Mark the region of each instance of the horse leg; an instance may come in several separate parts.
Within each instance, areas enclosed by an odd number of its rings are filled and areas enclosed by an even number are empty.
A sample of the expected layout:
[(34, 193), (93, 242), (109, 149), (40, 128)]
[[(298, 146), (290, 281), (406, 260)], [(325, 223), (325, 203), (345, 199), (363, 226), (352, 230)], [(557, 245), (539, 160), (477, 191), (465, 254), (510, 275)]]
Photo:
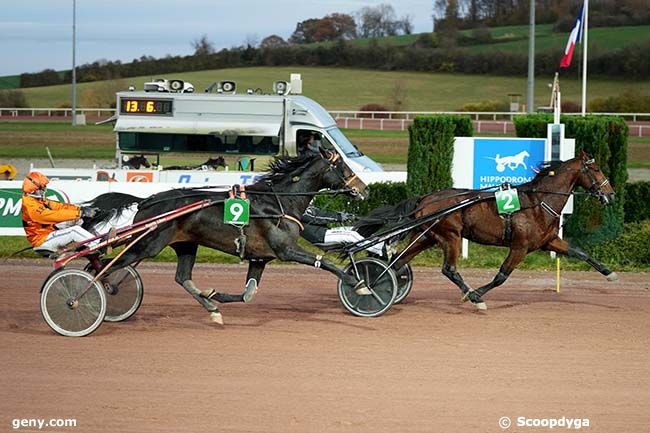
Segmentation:
[(444, 258), (444, 262), (441, 270), (443, 275), (444, 275), (460, 289), (463, 295), (461, 299), (463, 302), (467, 300), (468, 293), (471, 293), (472, 289), (466, 284), (457, 269), (457, 261), (461, 248), (462, 237), (459, 235), (451, 237), (448, 239), (439, 239), (439, 243), (443, 250)]
[(345, 283), (355, 287), (355, 293), (359, 295), (371, 295), (372, 293), (368, 288), (363, 280), (359, 281), (352, 275), (347, 274), (321, 255), (316, 256), (304, 250), (297, 245), (286, 245), (286, 244), (274, 249), (278, 258), (284, 261), (292, 261), (323, 269), (332, 273)]
[(223, 325), (223, 318), (217, 306), (212, 303), (210, 299), (214, 294), (213, 290), (202, 291), (198, 289), (192, 280), (192, 270), (195, 263), (196, 254), (198, 247), (195, 243), (183, 242), (170, 245), (176, 253), (178, 259), (175, 280), (179, 284), (198, 302), (208, 311), (210, 312), (211, 320), (222, 325)]
[(240, 295), (232, 295), (224, 293), (216, 293), (212, 298), (221, 303), (236, 302), (244, 302), (246, 303), (251, 302), (257, 290), (263, 272), (268, 260), (258, 259), (253, 259), (249, 261), (249, 266), (247, 276), (247, 283), (244, 292)]
[(556, 237), (543, 247), (544, 250), (551, 251), (570, 257), (579, 259), (586, 262), (599, 272), (606, 277), (608, 281), (615, 281), (619, 279), (618, 275), (584, 251), (577, 247), (573, 247), (567, 242), (557, 237)]
[(491, 282), (479, 288), (474, 291), (470, 291), (466, 296), (480, 310), (486, 310), (487, 308), (485, 302), (480, 298), (493, 288), (502, 285), (507, 279), (512, 272), (527, 254), (527, 249), (523, 248), (511, 248), (508, 255), (502, 264), (499, 271)]

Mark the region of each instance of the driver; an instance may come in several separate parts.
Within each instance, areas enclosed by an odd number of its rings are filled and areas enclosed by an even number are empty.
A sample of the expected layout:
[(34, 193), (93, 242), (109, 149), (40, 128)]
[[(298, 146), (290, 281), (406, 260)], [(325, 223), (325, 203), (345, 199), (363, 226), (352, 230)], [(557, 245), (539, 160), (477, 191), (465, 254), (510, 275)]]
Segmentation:
[[(358, 242), (366, 239), (351, 227), (347, 226), (329, 228), (327, 224), (334, 223), (340, 223), (351, 222), (357, 219), (355, 215), (345, 212), (330, 212), (324, 211), (312, 205), (310, 205), (305, 211), (300, 220), (304, 225), (304, 229), (300, 236), (312, 243), (332, 243), (349, 244)], [(368, 252), (380, 257), (385, 255), (383, 250), (384, 242), (367, 247)]]
[(72, 242), (81, 242), (95, 236), (91, 233), (75, 224), (62, 228), (57, 227), (57, 223), (74, 222), (80, 218), (91, 218), (97, 214), (98, 209), (91, 207), (81, 207), (71, 204), (50, 200), (45, 197), (46, 189), (49, 179), (40, 172), (30, 172), (23, 181), (22, 188), (22, 214), (23, 226), (28, 240), (34, 249), (56, 251)]
[(320, 141), (316, 140), (316, 136), (312, 131), (306, 130), (302, 130), (298, 132), (297, 142), (297, 146), (299, 154), (303, 155), (314, 154), (320, 154), (319, 145)]

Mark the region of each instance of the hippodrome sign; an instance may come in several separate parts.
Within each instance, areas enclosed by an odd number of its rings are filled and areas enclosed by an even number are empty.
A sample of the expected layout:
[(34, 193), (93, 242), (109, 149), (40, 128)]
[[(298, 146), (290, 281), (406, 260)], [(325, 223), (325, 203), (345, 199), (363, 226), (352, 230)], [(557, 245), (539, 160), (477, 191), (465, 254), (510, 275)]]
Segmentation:
[(474, 143), (473, 177), (472, 188), (477, 189), (508, 183), (516, 185), (528, 182), (535, 177), (536, 171), (544, 159), (546, 139), (514, 139), (492, 138), (475, 138)]
[(516, 138), (483, 138), (457, 137), (455, 143), (452, 175), (455, 187), (477, 189), (500, 185), (506, 182), (515, 185), (525, 183), (533, 179), (539, 166), (544, 160), (546, 139)]

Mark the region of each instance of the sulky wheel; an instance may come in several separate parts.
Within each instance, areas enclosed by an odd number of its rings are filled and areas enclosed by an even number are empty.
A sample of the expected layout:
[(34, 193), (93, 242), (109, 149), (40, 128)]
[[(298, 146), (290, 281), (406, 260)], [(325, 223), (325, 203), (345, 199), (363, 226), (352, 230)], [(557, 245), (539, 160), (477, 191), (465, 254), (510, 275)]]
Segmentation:
[(397, 295), (394, 301), (395, 304), (402, 302), (409, 294), (412, 288), (413, 284), (413, 274), (411, 266), (408, 264), (406, 264), (396, 271), (396, 275), (398, 288), (397, 291)]
[(41, 312), (46, 323), (56, 332), (62, 335), (78, 337), (88, 335), (96, 330), (102, 322), (106, 313), (107, 302), (104, 290), (98, 282), (92, 283), (93, 277), (90, 273), (77, 269), (61, 269), (51, 273), (43, 286), (41, 293)]
[[(101, 283), (105, 290), (107, 301), (107, 310), (104, 320), (110, 322), (118, 322), (126, 320), (136, 313), (140, 306), (143, 299), (143, 282), (138, 272), (131, 265), (115, 270), (100, 279)], [(94, 274), (90, 264), (85, 267), (87, 271)]]
[(354, 262), (347, 266), (343, 271), (365, 281), (372, 294), (368, 295), (357, 295), (353, 287), (339, 280), (338, 287), (338, 291), (339, 297), (345, 308), (353, 314), (362, 317), (375, 317), (381, 315), (391, 307), (397, 294), (397, 282), (394, 271), (387, 266), (384, 262), (378, 259), (369, 257), (365, 257)]

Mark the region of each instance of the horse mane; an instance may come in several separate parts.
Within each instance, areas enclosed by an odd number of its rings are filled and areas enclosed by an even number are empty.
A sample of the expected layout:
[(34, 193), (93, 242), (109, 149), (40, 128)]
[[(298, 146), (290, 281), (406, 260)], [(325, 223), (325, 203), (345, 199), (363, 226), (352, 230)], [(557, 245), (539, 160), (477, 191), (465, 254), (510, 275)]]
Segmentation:
[(116, 192), (102, 194), (91, 200), (83, 203), (82, 206), (95, 207), (101, 210), (91, 219), (85, 220), (82, 226), (85, 228), (90, 227), (102, 221), (121, 215), (123, 211), (135, 203), (141, 204), (145, 199), (128, 194)]
[(300, 175), (302, 172), (317, 155), (307, 154), (303, 154), (295, 157), (283, 156), (277, 156), (273, 158), (269, 164), (269, 172), (261, 177), (256, 184), (261, 182), (266, 183), (270, 182), (273, 183), (286, 178), (288, 174)]

